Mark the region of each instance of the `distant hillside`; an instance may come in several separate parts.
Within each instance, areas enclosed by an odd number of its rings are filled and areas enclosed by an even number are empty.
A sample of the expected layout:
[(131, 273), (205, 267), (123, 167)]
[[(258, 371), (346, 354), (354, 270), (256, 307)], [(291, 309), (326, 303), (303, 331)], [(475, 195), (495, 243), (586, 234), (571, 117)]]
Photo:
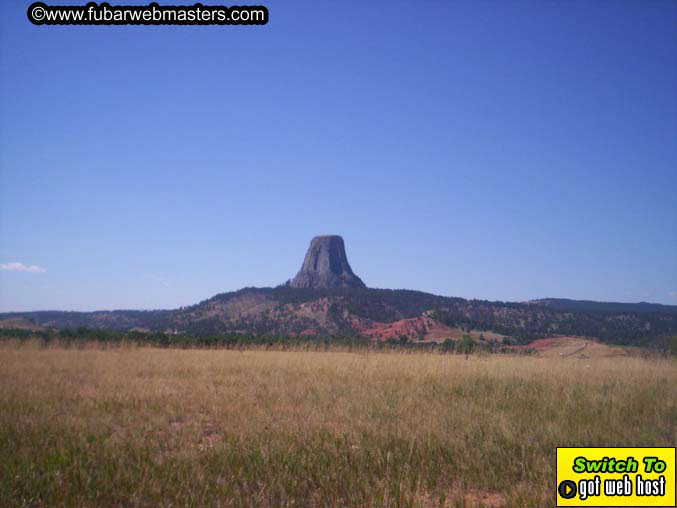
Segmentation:
[(490, 340), (520, 343), (555, 335), (593, 337), (609, 343), (644, 345), (658, 345), (668, 337), (677, 333), (677, 312), (674, 306), (651, 304), (621, 304), (552, 299), (523, 303), (495, 302), (438, 296), (417, 291), (358, 288), (341, 288), (329, 289), (280, 287), (273, 288), (245, 288), (238, 291), (220, 294), (192, 306), (174, 310), (74, 312), (47, 311), (22, 313), (0, 314), (0, 319), (28, 318), (38, 326), (58, 328), (86, 328), (124, 330), (140, 329), (197, 335), (236, 333), (259, 335), (305, 335), (365, 337), (377, 340), (406, 338), (410, 340), (442, 340), (446, 338), (457, 340), (467, 333)]
[(594, 301), (549, 298), (545, 299), (533, 300), (527, 303), (548, 307), (555, 310), (579, 312), (603, 312), (622, 313), (626, 312), (635, 313), (677, 313), (677, 306), (673, 305), (666, 305), (643, 302), (632, 303), (598, 302)]
[(0, 329), (12, 329), (14, 330), (18, 329), (23, 330), (40, 331), (45, 328), (35, 324), (33, 320), (27, 317), (7, 317), (9, 318), (0, 319)]
[(176, 311), (168, 310), (153, 310), (149, 311), (127, 310), (116, 310), (114, 311), (78, 312), (68, 311), (43, 311), (8, 313), (0, 314), (0, 320), (20, 318), (25, 318), (42, 327), (63, 329), (84, 327), (96, 329), (129, 330), (137, 327), (158, 330), (166, 328), (169, 316)]

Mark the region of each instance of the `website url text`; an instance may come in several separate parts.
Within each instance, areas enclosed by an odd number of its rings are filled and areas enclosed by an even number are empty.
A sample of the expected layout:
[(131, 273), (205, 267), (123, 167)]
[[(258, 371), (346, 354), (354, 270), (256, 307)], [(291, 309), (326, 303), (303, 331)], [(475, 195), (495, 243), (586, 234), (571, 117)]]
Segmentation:
[(29, 6), (27, 13), (28, 19), (35, 25), (262, 25), (267, 24), (269, 13), (265, 6), (207, 6), (200, 4), (176, 6), (162, 6), (155, 2), (140, 6), (111, 6), (107, 1), (100, 4), (90, 2), (83, 6), (50, 6), (42, 2), (35, 2)]

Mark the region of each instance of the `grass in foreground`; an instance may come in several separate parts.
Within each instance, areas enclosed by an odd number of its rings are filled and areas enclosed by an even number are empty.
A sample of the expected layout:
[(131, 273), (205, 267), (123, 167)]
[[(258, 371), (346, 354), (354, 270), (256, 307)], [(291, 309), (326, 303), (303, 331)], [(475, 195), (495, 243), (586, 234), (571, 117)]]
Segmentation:
[(0, 506), (476, 506), (542, 506), (554, 504), (556, 446), (670, 446), (677, 442), (677, 365), (674, 360), (627, 358), (581, 360), (555, 358), (433, 355), (427, 354), (181, 350), (143, 348), (71, 349), (5, 344), (0, 347)]

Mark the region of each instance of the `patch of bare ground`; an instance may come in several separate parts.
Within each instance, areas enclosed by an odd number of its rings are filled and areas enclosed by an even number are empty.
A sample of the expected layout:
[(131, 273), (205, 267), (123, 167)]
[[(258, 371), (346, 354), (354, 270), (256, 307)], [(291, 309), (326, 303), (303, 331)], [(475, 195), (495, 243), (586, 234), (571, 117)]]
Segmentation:
[(474, 490), (465, 493), (464, 498), (465, 505), (469, 508), (500, 508), (506, 506), (506, 502), (505, 498), (502, 494), (495, 492)]
[(553, 337), (535, 340), (523, 347), (531, 349), (541, 356), (550, 357), (573, 358), (581, 359), (622, 357), (636, 355), (638, 352), (637, 348), (604, 344), (594, 339), (584, 337), (568, 336)]

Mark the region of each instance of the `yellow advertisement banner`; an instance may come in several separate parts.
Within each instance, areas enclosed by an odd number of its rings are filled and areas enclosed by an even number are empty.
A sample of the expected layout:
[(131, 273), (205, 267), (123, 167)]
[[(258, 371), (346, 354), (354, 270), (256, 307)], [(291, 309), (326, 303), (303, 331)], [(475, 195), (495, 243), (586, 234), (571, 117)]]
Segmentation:
[(676, 456), (674, 448), (557, 448), (557, 507), (675, 507), (675, 468)]

